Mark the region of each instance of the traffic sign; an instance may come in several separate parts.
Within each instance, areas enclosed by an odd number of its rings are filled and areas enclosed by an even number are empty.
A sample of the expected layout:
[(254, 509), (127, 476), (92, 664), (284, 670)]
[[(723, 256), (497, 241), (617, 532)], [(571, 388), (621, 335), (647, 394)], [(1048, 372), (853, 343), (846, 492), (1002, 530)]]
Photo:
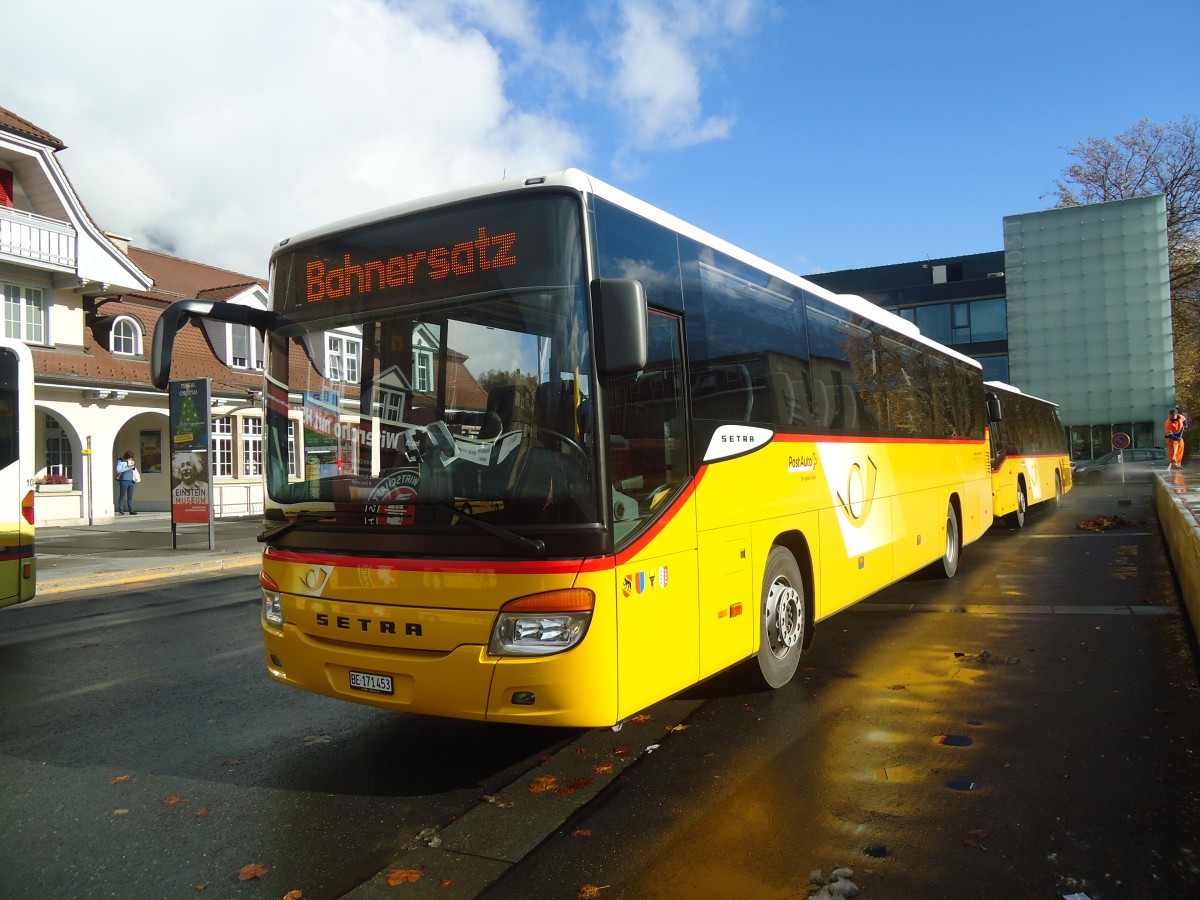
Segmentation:
[(1131, 439), (1129, 435), (1120, 431), (1112, 437), (1112, 447), (1117, 450), (1123, 450), (1129, 448), (1131, 444)]

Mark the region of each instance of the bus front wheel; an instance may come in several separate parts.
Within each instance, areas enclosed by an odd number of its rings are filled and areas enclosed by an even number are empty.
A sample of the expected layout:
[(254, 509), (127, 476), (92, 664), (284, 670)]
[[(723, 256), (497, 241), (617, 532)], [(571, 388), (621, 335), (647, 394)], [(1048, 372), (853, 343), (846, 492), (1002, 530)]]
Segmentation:
[(774, 546), (768, 555), (763, 581), (761, 602), (760, 643), (757, 655), (758, 670), (766, 685), (772, 688), (779, 688), (787, 684), (793, 677), (805, 644), (805, 630), (807, 626), (806, 598), (803, 577), (792, 553), (782, 546)]

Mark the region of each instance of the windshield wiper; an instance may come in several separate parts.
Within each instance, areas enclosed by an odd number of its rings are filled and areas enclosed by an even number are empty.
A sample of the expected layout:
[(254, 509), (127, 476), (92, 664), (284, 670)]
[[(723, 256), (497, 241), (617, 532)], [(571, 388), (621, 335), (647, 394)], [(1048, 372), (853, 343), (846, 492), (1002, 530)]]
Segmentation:
[[(485, 532), (501, 539), (532, 556), (541, 557), (545, 555), (545, 543), (539, 539), (531, 539), (498, 525), (485, 521), (447, 501), (423, 500), (408, 500), (405, 505), (438, 507), (451, 512)], [(310, 510), (300, 510), (289, 520), (263, 532), (257, 536), (257, 541), (266, 543), (289, 532), (298, 525), (331, 521), (335, 521), (340, 517), (358, 517), (359, 513), (335, 512), (317, 512)]]
[(444, 501), (416, 501), (422, 505), (429, 505), (448, 510), (485, 532), (501, 539), (524, 551), (533, 556), (540, 557), (545, 555), (545, 543), (539, 539), (531, 539), (498, 525), (484, 520), (471, 513), (457, 507), (452, 503)]
[(336, 519), (338, 513), (324, 512), (316, 512), (309, 510), (300, 510), (289, 520), (264, 531), (257, 536), (257, 541), (265, 543), (276, 537), (282, 536), (300, 524), (307, 524)]

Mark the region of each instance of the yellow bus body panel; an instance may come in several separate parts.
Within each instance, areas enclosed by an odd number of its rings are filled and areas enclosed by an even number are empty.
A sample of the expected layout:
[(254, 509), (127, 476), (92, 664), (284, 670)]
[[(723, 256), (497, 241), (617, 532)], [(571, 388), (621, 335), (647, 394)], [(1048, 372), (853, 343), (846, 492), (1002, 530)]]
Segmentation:
[[(663, 515), (616, 556), (588, 560), (506, 561), (408, 560), (327, 555), (267, 549), (262, 570), (280, 589), (286, 625), (279, 629), (263, 621), (267, 669), (279, 681), (323, 695), (395, 710), (472, 719), (577, 727), (607, 726), (757, 653), (759, 643), (762, 580), (768, 554), (777, 542), (792, 547), (811, 588), (812, 620), (821, 620), (943, 556), (948, 506), (959, 509), (963, 546), (980, 537), (992, 522), (992, 480), (984, 441), (923, 442), (776, 438), (753, 452), (706, 465)], [(493, 656), (487, 649), (498, 611), (512, 599), (565, 588), (587, 588), (596, 598), (587, 636), (569, 651), (541, 657)], [(393, 694), (375, 694), (349, 687), (351, 671), (392, 677)]]
[(1047, 501), (1053, 501), (1056, 496), (1056, 474), (1064, 494), (1073, 488), (1073, 482), (1069, 458), (1066, 454), (1046, 456), (1007, 456), (992, 474), (993, 513), (997, 519), (1017, 511), (1018, 504), (1018, 482), (1023, 479), (1026, 485), (1028, 507)]

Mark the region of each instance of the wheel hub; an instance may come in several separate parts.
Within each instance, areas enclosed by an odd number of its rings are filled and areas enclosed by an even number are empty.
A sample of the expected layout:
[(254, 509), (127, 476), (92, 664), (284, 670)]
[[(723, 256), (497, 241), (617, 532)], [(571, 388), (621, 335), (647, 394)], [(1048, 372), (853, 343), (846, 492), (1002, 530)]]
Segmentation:
[(768, 593), (772, 611), (772, 643), (777, 650), (785, 652), (799, 643), (803, 633), (803, 608), (800, 594), (790, 585), (784, 582), (775, 582)]

